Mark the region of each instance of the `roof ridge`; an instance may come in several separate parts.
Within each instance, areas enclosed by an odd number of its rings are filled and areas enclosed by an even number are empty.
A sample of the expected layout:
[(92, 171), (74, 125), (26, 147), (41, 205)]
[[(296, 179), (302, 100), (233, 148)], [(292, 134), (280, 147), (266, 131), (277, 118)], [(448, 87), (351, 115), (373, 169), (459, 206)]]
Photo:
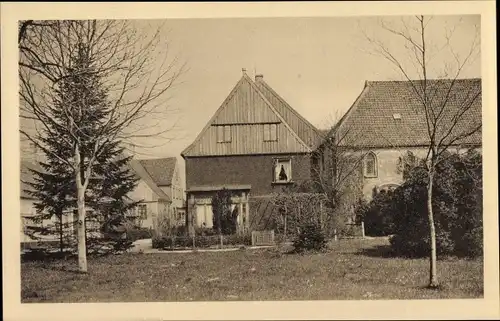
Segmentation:
[[(480, 77), (473, 77), (471, 78), (455, 78), (457, 79), (449, 78), (429, 78), (425, 80), (427, 81), (432, 81), (430, 82), (441, 81), (480, 81), (483, 79)], [(403, 83), (414, 82), (423, 81), (423, 79), (411, 79), (409, 80), (367, 80), (365, 81), (367, 85), (374, 83)]]
[[(407, 93), (405, 89), (409, 83), (408, 81), (379, 81), (375, 82), (365, 81), (365, 86), (349, 109), (331, 130), (329, 137), (335, 137), (339, 140), (344, 140), (345, 134), (350, 137), (349, 141), (342, 144), (366, 148), (371, 145), (385, 148), (393, 148), (399, 146), (419, 146), (427, 142), (426, 126), (422, 124), (422, 114), (413, 112), (419, 103), (413, 91)], [(439, 86), (439, 81), (434, 83), (437, 89), (436, 94), (436, 102), (445, 97), (447, 87), (454, 87), (452, 92), (457, 94), (450, 95), (451, 99), (445, 102), (450, 106), (448, 116), (443, 116), (446, 122), (453, 116), (453, 112), (465, 102), (471, 105), (458, 126), (457, 133), (468, 128), (481, 120), (481, 102), (476, 93), (481, 93), (481, 79), (476, 78), (456, 79), (456, 86), (452, 86), (451, 80), (442, 81), (443, 86)], [(461, 139), (461, 143), (480, 143), (480, 135), (469, 135)], [(351, 139), (356, 139), (358, 134), (369, 135), (357, 141)], [(396, 113), (401, 113), (403, 117), (395, 117)]]
[(365, 96), (369, 89), (369, 82), (365, 80), (365, 84), (361, 92), (357, 97), (351, 106), (341, 118), (333, 127), (326, 136), (328, 137), (329, 136), (339, 129), (342, 125), (357, 108), (361, 99)]
[(149, 158), (138, 159), (136, 160), (143, 161), (160, 160), (165, 159), (175, 159), (178, 157), (174, 156), (168, 156), (170, 157), (165, 157)]
[[(153, 192), (157, 194), (160, 198), (164, 198), (169, 201), (171, 201), (170, 197), (158, 186), (147, 169), (141, 164), (140, 160), (134, 159), (129, 160), (129, 165), (132, 169), (139, 177), (142, 180), (153, 190)], [(134, 168), (134, 166), (138, 166), (144, 173), (148, 177), (143, 177), (139, 174), (137, 170), (139, 168)]]
[(243, 74), (239, 81), (238, 81), (229, 94), (215, 112), (196, 137), (193, 142), (189, 145), (180, 153), (183, 158), (185, 154), (188, 153), (203, 136), (203, 135), (208, 129), (212, 124), (213, 122), (222, 111), (227, 103), (229, 102), (232, 97), (236, 92), (238, 88), (242, 83), (245, 78), (246, 74)]

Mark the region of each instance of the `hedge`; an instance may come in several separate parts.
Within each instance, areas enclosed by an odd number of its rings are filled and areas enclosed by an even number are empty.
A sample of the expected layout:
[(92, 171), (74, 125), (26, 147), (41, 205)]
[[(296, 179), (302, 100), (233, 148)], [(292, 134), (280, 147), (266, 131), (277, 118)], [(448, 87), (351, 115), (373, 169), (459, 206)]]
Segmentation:
[(147, 228), (135, 228), (126, 231), (126, 235), (127, 239), (133, 242), (137, 240), (144, 239), (149, 239), (153, 237), (151, 229)]
[[(176, 236), (174, 237), (159, 237), (153, 238), (152, 243), (153, 248), (159, 249), (178, 248), (193, 248), (193, 238), (185, 236)], [(232, 245), (234, 246), (239, 245), (244, 245), (248, 246), (251, 245), (251, 235), (239, 235), (236, 234), (232, 235), (223, 235), (223, 246)], [(195, 248), (208, 248), (218, 246), (220, 245), (220, 235), (212, 235), (208, 236), (195, 236)]]

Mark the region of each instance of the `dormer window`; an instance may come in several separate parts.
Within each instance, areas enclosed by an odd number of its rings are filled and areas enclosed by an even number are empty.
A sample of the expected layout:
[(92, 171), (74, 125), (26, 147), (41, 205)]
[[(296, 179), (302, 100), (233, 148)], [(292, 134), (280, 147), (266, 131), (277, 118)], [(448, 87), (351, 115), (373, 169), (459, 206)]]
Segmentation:
[(401, 114), (399, 113), (394, 113), (393, 115), (393, 119), (396, 120), (400, 120), (401, 118)]
[(217, 126), (217, 142), (220, 143), (227, 143), (231, 142), (231, 126), (229, 125), (225, 125), (221, 126)]
[(263, 131), (264, 141), (267, 142), (277, 141), (277, 124), (264, 124), (263, 127)]

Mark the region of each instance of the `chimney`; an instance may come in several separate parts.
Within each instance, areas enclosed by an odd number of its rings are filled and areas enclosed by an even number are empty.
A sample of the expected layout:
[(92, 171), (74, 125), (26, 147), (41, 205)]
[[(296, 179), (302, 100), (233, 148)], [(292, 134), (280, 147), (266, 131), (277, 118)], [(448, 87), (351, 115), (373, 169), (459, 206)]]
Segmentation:
[(246, 68), (242, 68), (242, 71), (243, 75), (246, 75)]
[(255, 75), (255, 79), (256, 83), (258, 81), (262, 81), (263, 79), (263, 74), (257, 74)]

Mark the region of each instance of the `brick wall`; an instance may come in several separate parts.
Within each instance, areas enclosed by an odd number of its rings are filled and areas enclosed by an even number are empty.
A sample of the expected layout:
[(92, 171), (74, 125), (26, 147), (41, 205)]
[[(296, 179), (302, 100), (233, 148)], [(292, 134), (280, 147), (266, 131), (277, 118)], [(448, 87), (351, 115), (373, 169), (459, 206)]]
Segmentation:
[(272, 184), (273, 178), (273, 159), (279, 157), (290, 157), (292, 164), (292, 180), (299, 184), (310, 179), (311, 175), (310, 157), (305, 154), (293, 155), (254, 155), (212, 157), (186, 158), (186, 185), (187, 189), (196, 186), (208, 186), (230, 184), (247, 184), (251, 185), (251, 195), (265, 195), (282, 189), (284, 185), (278, 185)]

